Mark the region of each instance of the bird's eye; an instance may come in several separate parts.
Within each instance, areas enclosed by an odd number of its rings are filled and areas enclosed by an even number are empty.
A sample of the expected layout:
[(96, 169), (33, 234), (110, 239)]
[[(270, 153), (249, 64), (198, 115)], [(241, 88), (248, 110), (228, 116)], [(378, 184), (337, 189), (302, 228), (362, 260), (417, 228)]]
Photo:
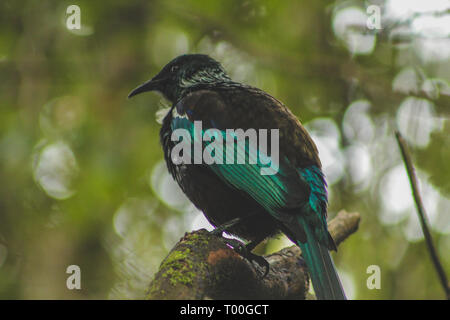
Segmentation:
[(172, 73), (176, 71), (176, 69), (177, 71), (179, 67), (177, 65), (173, 65), (175, 66), (172, 66), (170, 70)]

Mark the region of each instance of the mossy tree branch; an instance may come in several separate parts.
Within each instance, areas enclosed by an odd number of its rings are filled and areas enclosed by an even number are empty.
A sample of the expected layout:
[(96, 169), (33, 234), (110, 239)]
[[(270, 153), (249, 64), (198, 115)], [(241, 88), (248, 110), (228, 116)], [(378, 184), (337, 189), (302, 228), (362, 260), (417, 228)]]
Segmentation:
[[(164, 260), (149, 287), (146, 299), (304, 299), (308, 298), (309, 282), (309, 276), (306, 267), (300, 258), (301, 252), (300, 248), (296, 246), (286, 248), (265, 257), (270, 265), (270, 270), (266, 278), (261, 278), (262, 271), (261, 267), (252, 265), (231, 249), (218, 237), (211, 234), (207, 230), (202, 229), (185, 235), (175, 246)], [(337, 245), (357, 230), (360, 219), (360, 214), (341, 211), (329, 224), (329, 230)]]

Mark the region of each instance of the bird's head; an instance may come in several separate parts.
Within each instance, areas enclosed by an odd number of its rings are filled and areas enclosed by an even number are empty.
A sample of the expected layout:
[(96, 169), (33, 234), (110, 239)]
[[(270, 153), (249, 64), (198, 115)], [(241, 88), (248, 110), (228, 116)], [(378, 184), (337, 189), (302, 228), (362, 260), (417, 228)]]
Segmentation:
[(155, 76), (150, 80), (135, 88), (128, 96), (129, 98), (140, 93), (148, 91), (157, 91), (163, 94), (167, 99), (173, 103), (177, 101), (181, 96), (184, 90), (192, 86), (204, 83), (213, 83), (218, 82), (231, 81), (221, 64), (207, 55), (199, 54), (189, 54), (179, 56), (171, 61)]

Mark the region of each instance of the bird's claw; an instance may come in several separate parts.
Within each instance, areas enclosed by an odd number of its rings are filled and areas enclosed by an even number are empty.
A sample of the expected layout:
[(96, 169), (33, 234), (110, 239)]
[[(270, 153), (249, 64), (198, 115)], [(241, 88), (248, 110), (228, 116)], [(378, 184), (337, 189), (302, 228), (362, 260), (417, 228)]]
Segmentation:
[[(226, 238), (222, 238), (225, 243), (241, 256), (250, 262), (254, 267), (254, 261), (258, 266), (263, 267), (264, 271), (261, 278), (265, 278), (270, 270), (270, 265), (264, 257), (254, 254), (249, 250), (245, 244), (238, 240), (234, 239)], [(257, 268), (254, 269), (258, 272), (260, 271)]]
[(270, 270), (270, 265), (269, 263), (264, 257), (253, 254), (254, 253), (249, 252), (249, 254), (253, 257), (247, 258), (251, 263), (256, 262), (260, 267), (264, 268), (264, 271), (261, 278), (265, 278), (266, 277)]
[(223, 236), (223, 232), (226, 231), (219, 227), (217, 228), (213, 229), (215, 230), (210, 231), (210, 235), (211, 234), (215, 236), (221, 237)]
[(212, 231), (211, 230), (211, 234), (218, 236), (222, 236), (223, 232), (225, 232), (230, 228), (236, 225), (242, 221), (242, 218), (235, 218), (217, 227)]

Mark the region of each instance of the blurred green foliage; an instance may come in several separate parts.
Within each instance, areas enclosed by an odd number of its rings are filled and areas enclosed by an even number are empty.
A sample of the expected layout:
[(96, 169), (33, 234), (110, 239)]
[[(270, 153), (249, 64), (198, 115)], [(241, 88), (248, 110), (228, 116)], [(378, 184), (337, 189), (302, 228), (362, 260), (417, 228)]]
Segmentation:
[[(449, 28), (429, 29), (431, 19), (439, 20), (448, 16), (442, 6), (430, 11), (414, 9), (413, 0), (397, 7), (393, 1), (176, 1), (23, 1), (3, 0), (0, 5), (0, 207), (0, 299), (42, 299), (143, 298), (146, 286), (168, 251), (185, 232), (204, 225), (201, 216), (187, 201), (168, 175), (162, 160), (155, 114), (164, 103), (156, 94), (142, 95), (132, 100), (125, 99), (131, 89), (151, 77), (172, 58), (183, 53), (207, 53), (221, 61), (234, 79), (260, 87), (283, 101), (304, 122), (318, 144), (330, 186), (330, 217), (341, 209), (361, 212), (362, 218), (360, 230), (339, 247), (335, 260), (350, 299), (442, 299), (444, 295), (430, 261), (417, 220), (409, 187), (393, 133), (397, 127), (410, 143), (435, 241), (445, 269), (450, 272), (450, 171)], [(371, 3), (382, 7), (382, 30), (366, 29), (366, 9)], [(81, 31), (66, 28), (67, 7), (76, 3), (81, 9)], [(73, 263), (81, 268), (81, 290), (68, 290), (66, 268)], [(366, 284), (370, 264), (381, 267), (381, 290), (369, 290)], [(275, 250), (288, 243), (281, 239), (262, 245), (258, 251)]]

